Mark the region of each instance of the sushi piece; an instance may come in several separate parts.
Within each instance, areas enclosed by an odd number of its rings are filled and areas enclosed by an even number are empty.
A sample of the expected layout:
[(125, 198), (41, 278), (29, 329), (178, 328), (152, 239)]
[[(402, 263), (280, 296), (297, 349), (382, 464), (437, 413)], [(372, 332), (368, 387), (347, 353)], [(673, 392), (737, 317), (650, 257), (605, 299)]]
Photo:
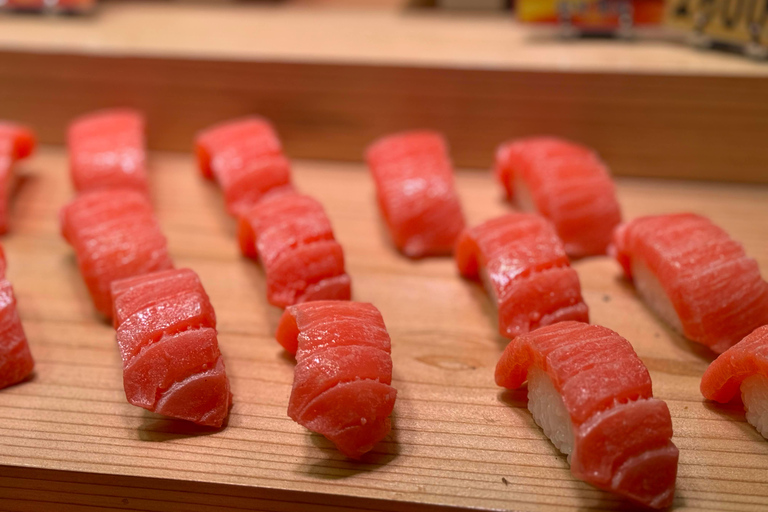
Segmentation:
[(272, 192), (254, 206), (244, 212), (239, 221), (239, 239), (241, 250), (245, 256), (260, 259), (266, 274), (268, 302), (279, 307), (286, 307), (293, 304), (315, 300), (349, 300), (351, 296), (351, 280), (345, 271), (343, 249), (334, 237), (330, 222), (321, 204), (311, 197), (292, 191)]
[(139, 112), (131, 109), (112, 109), (94, 112), (77, 118), (70, 124), (67, 135), (72, 183), (78, 192), (106, 188), (130, 188), (146, 194), (149, 190), (146, 171), (145, 128), (144, 116)]
[(97, 310), (107, 318), (111, 317), (113, 310), (110, 286), (113, 281), (169, 268), (173, 265), (167, 250), (166, 240), (161, 231), (146, 195), (127, 189), (102, 189), (84, 193), (63, 208), (61, 212), (61, 227), (63, 236), (75, 250), (79, 268)]
[(347, 457), (358, 459), (370, 450), (390, 432), (391, 424), (389, 417), (394, 407), (396, 391), (391, 385), (392, 369), (391, 342), (380, 312), (372, 304), (343, 301), (318, 301), (288, 307), (281, 318), (276, 335), (278, 342), (290, 353), (296, 356), (297, 362), (287, 415), (299, 424), (328, 438)]
[(768, 323), (768, 283), (762, 278), (756, 261), (747, 256), (741, 244), (731, 239), (727, 233), (707, 219), (696, 214), (682, 213), (637, 218), (619, 227), (615, 232), (612, 253), (621, 265), (627, 277), (633, 281), (639, 294), (650, 308), (672, 328), (691, 340), (702, 344), (721, 354), (756, 328)]
[(648, 372), (628, 341), (613, 331), (604, 327), (569, 321), (545, 327), (517, 337), (507, 346), (496, 367), (495, 379), (498, 385), (508, 389), (517, 389), (528, 381), (528, 407), (535, 421), (558, 449), (567, 456), (574, 476), (599, 488), (615, 493), (652, 508), (665, 508), (673, 502), (679, 452), (671, 440), (673, 434), (670, 414), (666, 402), (653, 398), (651, 380)]
[(0, 120), (0, 234), (7, 233), (9, 225), (8, 217), (9, 203), (13, 176), (12, 172), (14, 164), (17, 160), (26, 158), (32, 154), (36, 145), (36, 139), (34, 134), (29, 128), (13, 123)]
[(0, 389), (4, 388), (22, 381), (30, 375), (34, 367), (34, 363), (16, 306), (16, 300), (12, 286), (5, 276), (6, 262), (4, 253), (0, 245), (0, 258), (1, 270), (0, 277)]
[(465, 222), (458, 196), (455, 189), (453, 171), (446, 143), (441, 134), (425, 131), (398, 133), (379, 139), (367, 149), (366, 159), (375, 183), (378, 203), (384, 219), (395, 246), (406, 256), (416, 258), (451, 254), (458, 235), (465, 226)]
[(117, 338), (124, 369), (124, 389), (129, 403), (157, 413), (207, 426), (220, 427), (228, 415), (232, 397), (223, 359), (218, 345), (215, 314), (209, 299), (196, 274), (188, 269), (162, 271), (113, 282), (111, 290), (114, 301)]
[(263, 195), (276, 188), (291, 186), (290, 164), (283, 153), (281, 144), (272, 126), (267, 120), (257, 117), (250, 117), (217, 124), (199, 133), (196, 138), (196, 150), (198, 161), (202, 174), (208, 178), (214, 178), (222, 188), (229, 213), (237, 217), (241, 212), (256, 204)]
[(720, 355), (710, 365), (701, 379), (701, 392), (705, 398), (722, 403), (728, 403), (740, 393), (746, 412), (746, 420), (756, 428), (763, 437), (768, 438), (768, 324), (758, 328)]
[(455, 258), (461, 275), (469, 279), (481, 279), (497, 306), (499, 329), (501, 335), (511, 338), (540, 327), (568, 320), (588, 322), (588, 307), (583, 301), (578, 275), (571, 266), (562, 244), (550, 222), (535, 214), (512, 213), (485, 222), (462, 233), (456, 245)]
[(560, 139), (549, 137), (533, 137), (514, 141), (501, 145), (496, 152), (495, 175), (504, 187), (508, 199), (512, 199), (520, 209), (539, 213), (551, 221), (564, 244), (566, 252), (572, 257), (580, 257), (606, 254), (614, 228), (621, 222), (621, 215), (614, 185), (607, 167), (594, 152), (582, 146)]

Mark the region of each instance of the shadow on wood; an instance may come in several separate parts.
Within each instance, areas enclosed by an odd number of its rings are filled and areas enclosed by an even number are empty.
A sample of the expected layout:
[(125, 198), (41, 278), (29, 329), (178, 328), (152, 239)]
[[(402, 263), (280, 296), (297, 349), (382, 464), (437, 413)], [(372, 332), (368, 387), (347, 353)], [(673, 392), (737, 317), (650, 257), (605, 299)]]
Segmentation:
[(163, 417), (157, 414), (146, 411), (144, 417), (142, 426), (137, 429), (138, 438), (143, 441), (154, 442), (163, 442), (209, 435), (218, 433), (227, 427), (228, 420), (219, 428), (210, 427), (198, 425), (188, 421), (171, 419)]

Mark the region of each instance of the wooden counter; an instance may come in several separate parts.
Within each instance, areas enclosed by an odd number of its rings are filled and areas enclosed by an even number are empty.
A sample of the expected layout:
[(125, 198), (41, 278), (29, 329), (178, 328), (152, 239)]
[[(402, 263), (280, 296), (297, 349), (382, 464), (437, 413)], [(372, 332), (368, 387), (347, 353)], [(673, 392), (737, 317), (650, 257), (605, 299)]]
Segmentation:
[[(127, 404), (122, 389), (121, 366), (112, 328), (96, 319), (70, 250), (58, 234), (57, 210), (71, 197), (64, 151), (46, 147), (18, 171), (24, 177), (11, 211), (12, 233), (3, 239), (20, 312), (37, 365), (34, 379), (0, 392), (0, 507), (4, 510), (181, 510), (198, 511), (231, 510), (438, 510), (445, 506), (542, 511), (626, 508), (625, 502), (571, 478), (567, 464), (530, 418), (525, 392), (505, 393), (493, 384), (493, 369), (505, 343), (496, 333), (494, 308), (479, 285), (460, 279), (450, 258), (411, 262), (395, 254), (381, 228), (368, 174), (356, 164), (303, 161), (294, 166), (297, 185), (324, 202), (346, 255), (356, 300), (373, 302), (381, 309), (393, 341), (394, 385), (398, 390), (393, 433), (361, 463), (347, 462), (327, 441), (306, 431), (285, 416), (294, 365), (271, 337), (280, 311), (266, 305), (264, 277), (257, 265), (238, 256), (233, 221), (225, 215), (219, 191), (199, 177), (190, 154), (151, 154), (151, 184), (158, 215), (177, 265), (196, 269), (210, 295), (219, 320), (220, 341), (235, 397), (228, 427), (218, 432), (196, 429), (183, 422), (168, 420)], [(655, 395), (667, 402), (673, 415), (674, 440), (681, 452), (675, 511), (708, 509), (754, 511), (768, 508), (768, 443), (746, 422), (740, 407), (705, 404), (697, 388), (710, 357), (705, 350), (682, 340), (652, 316), (621, 277), (618, 265), (606, 257), (576, 262), (593, 321), (615, 329), (629, 339), (651, 371)], [(621, 179), (618, 190), (626, 217), (685, 209), (707, 214), (744, 244), (765, 271), (768, 267), (768, 205), (768, 187)], [(487, 172), (458, 172), (457, 184), (471, 224), (509, 210)]]
[(618, 175), (669, 177), (768, 183), (768, 66), (736, 55), (693, 50), (659, 33), (641, 41), (582, 40), (565, 42), (545, 32), (513, 23), (509, 14), (462, 16), (425, 10), (328, 9), (316, 10), (301, 7), (122, 2), (106, 2), (93, 18), (48, 18), (0, 15), (0, 116), (34, 124), (45, 142), (61, 143), (67, 122), (82, 112), (108, 106), (133, 105), (146, 111), (150, 120), (150, 144), (157, 149), (188, 150), (193, 132), (215, 121), (254, 112), (274, 120), (291, 156), (337, 160), (359, 160), (367, 143), (383, 133), (414, 127), (434, 128), (446, 132), (459, 165), (489, 167), (495, 146), (508, 138), (542, 133), (574, 138), (598, 149)]

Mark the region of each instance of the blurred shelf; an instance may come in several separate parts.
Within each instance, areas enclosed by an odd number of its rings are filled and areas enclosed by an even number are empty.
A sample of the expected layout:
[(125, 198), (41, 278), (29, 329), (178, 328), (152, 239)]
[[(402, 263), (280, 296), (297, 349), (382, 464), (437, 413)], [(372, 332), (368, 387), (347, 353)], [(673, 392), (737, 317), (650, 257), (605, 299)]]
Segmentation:
[(150, 117), (151, 145), (159, 149), (189, 149), (193, 132), (214, 120), (259, 111), (275, 121), (293, 157), (359, 160), (366, 143), (380, 134), (397, 129), (426, 126), (446, 132), (458, 165), (488, 167), (495, 146), (504, 139), (535, 133), (550, 133), (573, 138), (598, 148), (617, 174), (627, 175), (768, 182), (768, 101), (768, 65), (734, 55), (697, 51), (659, 35), (637, 41), (591, 40), (562, 41), (549, 33), (516, 24), (507, 13), (464, 15), (427, 10), (340, 8), (314, 9), (295, 4), (211, 4), (106, 2), (92, 18), (42, 18), (27, 16), (0, 16), (0, 115), (36, 124), (45, 142), (60, 143), (67, 120), (84, 110), (117, 104), (130, 104), (145, 109)]
[(95, 53), (102, 55), (225, 60), (267, 60), (287, 62), (311, 62), (481, 69), (669, 74), (673, 75), (696, 74), (722, 76), (768, 76), (768, 66), (730, 55), (697, 51), (662, 39), (640, 43), (605, 40), (564, 41), (516, 23), (509, 13), (458, 13), (422, 9), (308, 8), (299, 4), (217, 4), (129, 2), (106, 2), (94, 18), (69, 19), (10, 16), (0, 17), (0, 45), (8, 50)]

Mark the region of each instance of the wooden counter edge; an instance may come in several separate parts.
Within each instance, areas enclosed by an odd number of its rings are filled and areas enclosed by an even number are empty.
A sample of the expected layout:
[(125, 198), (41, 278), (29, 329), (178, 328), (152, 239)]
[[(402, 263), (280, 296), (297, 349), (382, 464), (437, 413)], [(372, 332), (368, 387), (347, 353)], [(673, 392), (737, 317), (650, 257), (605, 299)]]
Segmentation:
[(299, 505), (304, 512), (330, 512), (334, 510), (382, 512), (408, 511), (421, 512), (459, 511), (465, 509), (410, 502), (378, 500), (365, 498), (223, 484), (83, 472), (7, 466), (0, 465), (0, 498), (4, 510), (25, 511), (37, 511), (44, 507), (66, 507), (67, 511), (113, 510), (135, 510), (174, 511), (183, 506), (200, 512), (221, 510), (224, 506), (228, 510), (282, 511)]
[(296, 62), (240, 61), (0, 51), (0, 94), (3, 117), (32, 125), (44, 143), (62, 144), (67, 123), (81, 113), (100, 108), (124, 105), (141, 108), (148, 116), (150, 148), (191, 151), (194, 132), (214, 122), (255, 112), (273, 120), (291, 158), (361, 160), (365, 146), (382, 134), (412, 128), (432, 128), (446, 133), (457, 166), (490, 168), (496, 145), (512, 138), (540, 134), (562, 136), (592, 146), (600, 152), (616, 175), (768, 183), (768, 104), (765, 100), (768, 77), (740, 76), (646, 75), (611, 73), (572, 73)]

